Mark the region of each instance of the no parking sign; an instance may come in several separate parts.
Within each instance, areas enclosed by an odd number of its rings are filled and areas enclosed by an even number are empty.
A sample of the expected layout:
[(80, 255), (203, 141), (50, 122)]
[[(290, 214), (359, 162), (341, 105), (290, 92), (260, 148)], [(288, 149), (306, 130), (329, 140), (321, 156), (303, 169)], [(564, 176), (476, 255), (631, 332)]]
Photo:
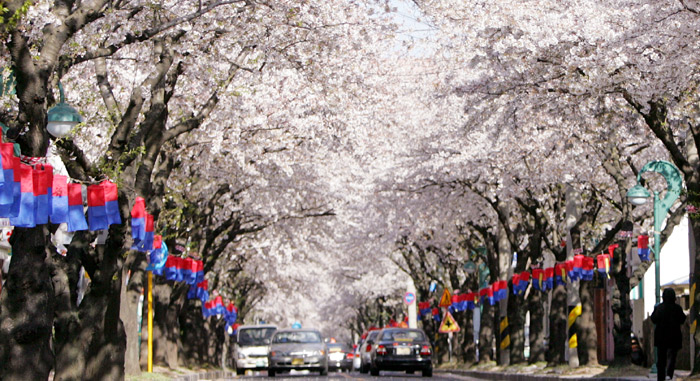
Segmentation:
[(404, 302), (408, 305), (410, 305), (415, 302), (415, 294), (411, 292), (406, 292), (403, 299), (404, 299)]

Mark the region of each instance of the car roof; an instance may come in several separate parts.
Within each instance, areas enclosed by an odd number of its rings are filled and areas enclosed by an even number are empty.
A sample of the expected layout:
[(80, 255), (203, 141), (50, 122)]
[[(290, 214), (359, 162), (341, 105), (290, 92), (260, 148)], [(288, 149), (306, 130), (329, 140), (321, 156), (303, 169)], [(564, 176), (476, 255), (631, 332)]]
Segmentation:
[(320, 331), (316, 329), (280, 329), (282, 330), (277, 330), (276, 335), (277, 333), (294, 332), (312, 332), (319, 333), (320, 335)]
[(254, 325), (242, 325), (238, 327), (238, 330), (244, 329), (255, 328), (272, 328), (276, 329), (278, 328), (274, 325), (266, 324), (257, 325), (253, 324)]

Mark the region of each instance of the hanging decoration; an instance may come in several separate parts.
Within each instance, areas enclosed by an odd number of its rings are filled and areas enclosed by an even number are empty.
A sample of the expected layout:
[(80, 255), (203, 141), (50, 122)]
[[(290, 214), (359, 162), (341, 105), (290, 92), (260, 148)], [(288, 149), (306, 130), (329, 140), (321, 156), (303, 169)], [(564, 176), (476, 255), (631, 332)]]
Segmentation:
[(601, 254), (596, 257), (598, 270), (600, 273), (606, 275), (609, 280), (610, 278), (610, 256), (607, 254)]
[(648, 245), (649, 243), (649, 236), (647, 235), (639, 235), (638, 238), (637, 243), (638, 253), (640, 260), (645, 261), (649, 261), (650, 259), (650, 250)]

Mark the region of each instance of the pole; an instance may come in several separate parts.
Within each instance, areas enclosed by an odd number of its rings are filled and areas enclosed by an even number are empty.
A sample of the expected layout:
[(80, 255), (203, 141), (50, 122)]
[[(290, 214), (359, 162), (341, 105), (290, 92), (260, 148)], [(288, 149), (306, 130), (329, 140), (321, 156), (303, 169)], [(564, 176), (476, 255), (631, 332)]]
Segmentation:
[(148, 271), (148, 373), (153, 373), (153, 319), (152, 300), (153, 302), (152, 293), (152, 282), (153, 276), (152, 271)]
[[(407, 306), (408, 310), (408, 324), (409, 328), (416, 329), (417, 327), (417, 300), (415, 300)], [(417, 299), (417, 293), (416, 288), (412, 279), (409, 279), (407, 285), (407, 292), (413, 294), (415, 299)]]
[(667, 212), (664, 210), (659, 210), (660, 201), (658, 192), (654, 191), (654, 242), (655, 278), (655, 304), (659, 304), (661, 302), (660, 281), (660, 242), (661, 224), (663, 220), (663, 215), (660, 214)]

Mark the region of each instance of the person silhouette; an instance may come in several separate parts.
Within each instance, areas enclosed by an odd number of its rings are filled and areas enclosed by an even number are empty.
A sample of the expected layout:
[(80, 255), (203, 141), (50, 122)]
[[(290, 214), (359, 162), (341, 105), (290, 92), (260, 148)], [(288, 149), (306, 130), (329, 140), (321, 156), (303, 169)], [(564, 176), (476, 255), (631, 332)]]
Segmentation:
[(657, 380), (660, 381), (668, 379), (672, 379), (675, 368), (677, 351), (682, 347), (682, 342), (681, 325), (685, 322), (686, 316), (681, 307), (675, 303), (676, 295), (674, 290), (670, 288), (666, 288), (663, 292), (662, 297), (662, 303), (656, 305), (651, 316), (651, 321), (655, 324), (654, 335), (654, 344), (657, 349)]

